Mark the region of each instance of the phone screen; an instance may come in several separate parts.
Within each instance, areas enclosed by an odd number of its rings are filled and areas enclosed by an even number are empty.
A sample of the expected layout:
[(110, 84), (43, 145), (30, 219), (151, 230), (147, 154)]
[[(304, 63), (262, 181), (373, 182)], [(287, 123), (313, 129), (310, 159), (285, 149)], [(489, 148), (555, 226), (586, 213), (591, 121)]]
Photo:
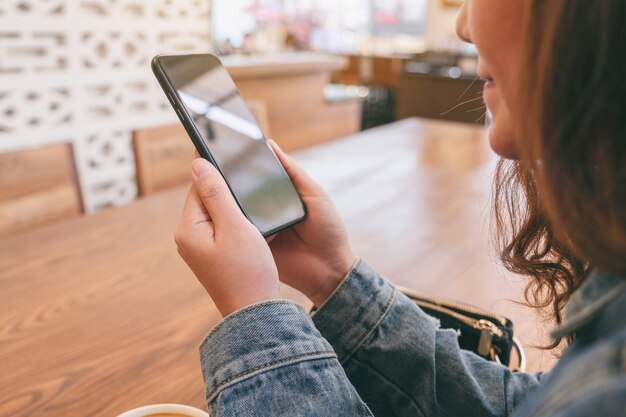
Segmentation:
[(266, 235), (301, 220), (305, 215), (305, 209), (294, 186), (266, 140), (254, 117), (248, 109), (228, 72), (215, 56), (209, 55), (191, 55), (187, 56), (163, 56), (159, 59), (162, 68), (195, 125), (200, 136), (227, 182), (244, 213), (261, 232)]

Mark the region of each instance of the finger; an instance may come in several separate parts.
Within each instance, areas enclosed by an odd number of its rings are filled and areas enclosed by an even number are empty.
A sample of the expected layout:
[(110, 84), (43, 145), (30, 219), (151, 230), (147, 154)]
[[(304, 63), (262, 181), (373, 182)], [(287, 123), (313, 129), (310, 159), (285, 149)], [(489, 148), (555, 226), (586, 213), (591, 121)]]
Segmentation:
[(187, 194), (181, 216), (181, 220), (183, 220), (187, 223), (197, 223), (205, 221), (210, 221), (210, 217), (196, 190), (194, 185), (192, 184)]
[(195, 188), (200, 199), (212, 221), (217, 233), (223, 227), (229, 227), (247, 220), (241, 211), (223, 177), (211, 163), (204, 159), (200, 158), (193, 161), (192, 166), (192, 176)]
[(214, 236), (214, 228), (211, 219), (194, 186), (192, 185), (187, 195), (181, 216), (178, 225), (177, 229), (179, 232), (186, 231), (191, 231), (196, 230), (199, 226), (208, 229), (208, 236)]
[(321, 188), (298, 163), (290, 156), (283, 151), (276, 142), (270, 139), (269, 142), (288, 175), (299, 192), (304, 195), (318, 194), (322, 192)]

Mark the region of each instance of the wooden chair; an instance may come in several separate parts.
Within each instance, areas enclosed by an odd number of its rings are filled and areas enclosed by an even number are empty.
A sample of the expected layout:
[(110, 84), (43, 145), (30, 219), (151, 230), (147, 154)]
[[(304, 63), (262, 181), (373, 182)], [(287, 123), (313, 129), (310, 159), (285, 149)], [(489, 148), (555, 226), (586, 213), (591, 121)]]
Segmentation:
[[(190, 164), (194, 157), (194, 147), (183, 127), (180, 123), (176, 124), (138, 130), (133, 133), (133, 139), (136, 161), (139, 194), (143, 196), (167, 189), (177, 185), (184, 184), (190, 180)], [(260, 100), (250, 100), (246, 103), (265, 135), (270, 137), (270, 131), (269, 120), (265, 103)]]
[(38, 149), (15, 152), (0, 155), (0, 237), (4, 236), (57, 220), (78, 215), (82, 212), (82, 206), (76, 173), (70, 144), (63, 144)]

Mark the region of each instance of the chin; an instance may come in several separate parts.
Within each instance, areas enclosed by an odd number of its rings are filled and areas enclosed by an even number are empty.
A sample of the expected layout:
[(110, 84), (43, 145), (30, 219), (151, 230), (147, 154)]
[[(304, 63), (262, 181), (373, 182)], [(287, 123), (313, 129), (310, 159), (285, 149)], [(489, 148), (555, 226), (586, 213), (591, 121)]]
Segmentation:
[(509, 123), (510, 119), (501, 115), (493, 115), (489, 130), (489, 137), (490, 145), (494, 152), (503, 158), (515, 160), (519, 159), (519, 153), (516, 144), (515, 138), (511, 124)]

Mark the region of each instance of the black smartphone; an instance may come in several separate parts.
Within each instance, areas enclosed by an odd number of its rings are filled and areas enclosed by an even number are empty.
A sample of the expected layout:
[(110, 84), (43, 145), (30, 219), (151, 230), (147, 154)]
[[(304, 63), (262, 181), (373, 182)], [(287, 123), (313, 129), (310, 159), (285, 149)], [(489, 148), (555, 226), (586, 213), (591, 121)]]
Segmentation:
[(227, 70), (215, 56), (210, 54), (188, 55), (158, 55), (152, 61), (152, 70), (201, 156), (211, 162), (223, 176), (244, 215), (267, 237), (272, 235), (303, 220), (306, 216), (306, 209), (297, 191), (242, 98)]

